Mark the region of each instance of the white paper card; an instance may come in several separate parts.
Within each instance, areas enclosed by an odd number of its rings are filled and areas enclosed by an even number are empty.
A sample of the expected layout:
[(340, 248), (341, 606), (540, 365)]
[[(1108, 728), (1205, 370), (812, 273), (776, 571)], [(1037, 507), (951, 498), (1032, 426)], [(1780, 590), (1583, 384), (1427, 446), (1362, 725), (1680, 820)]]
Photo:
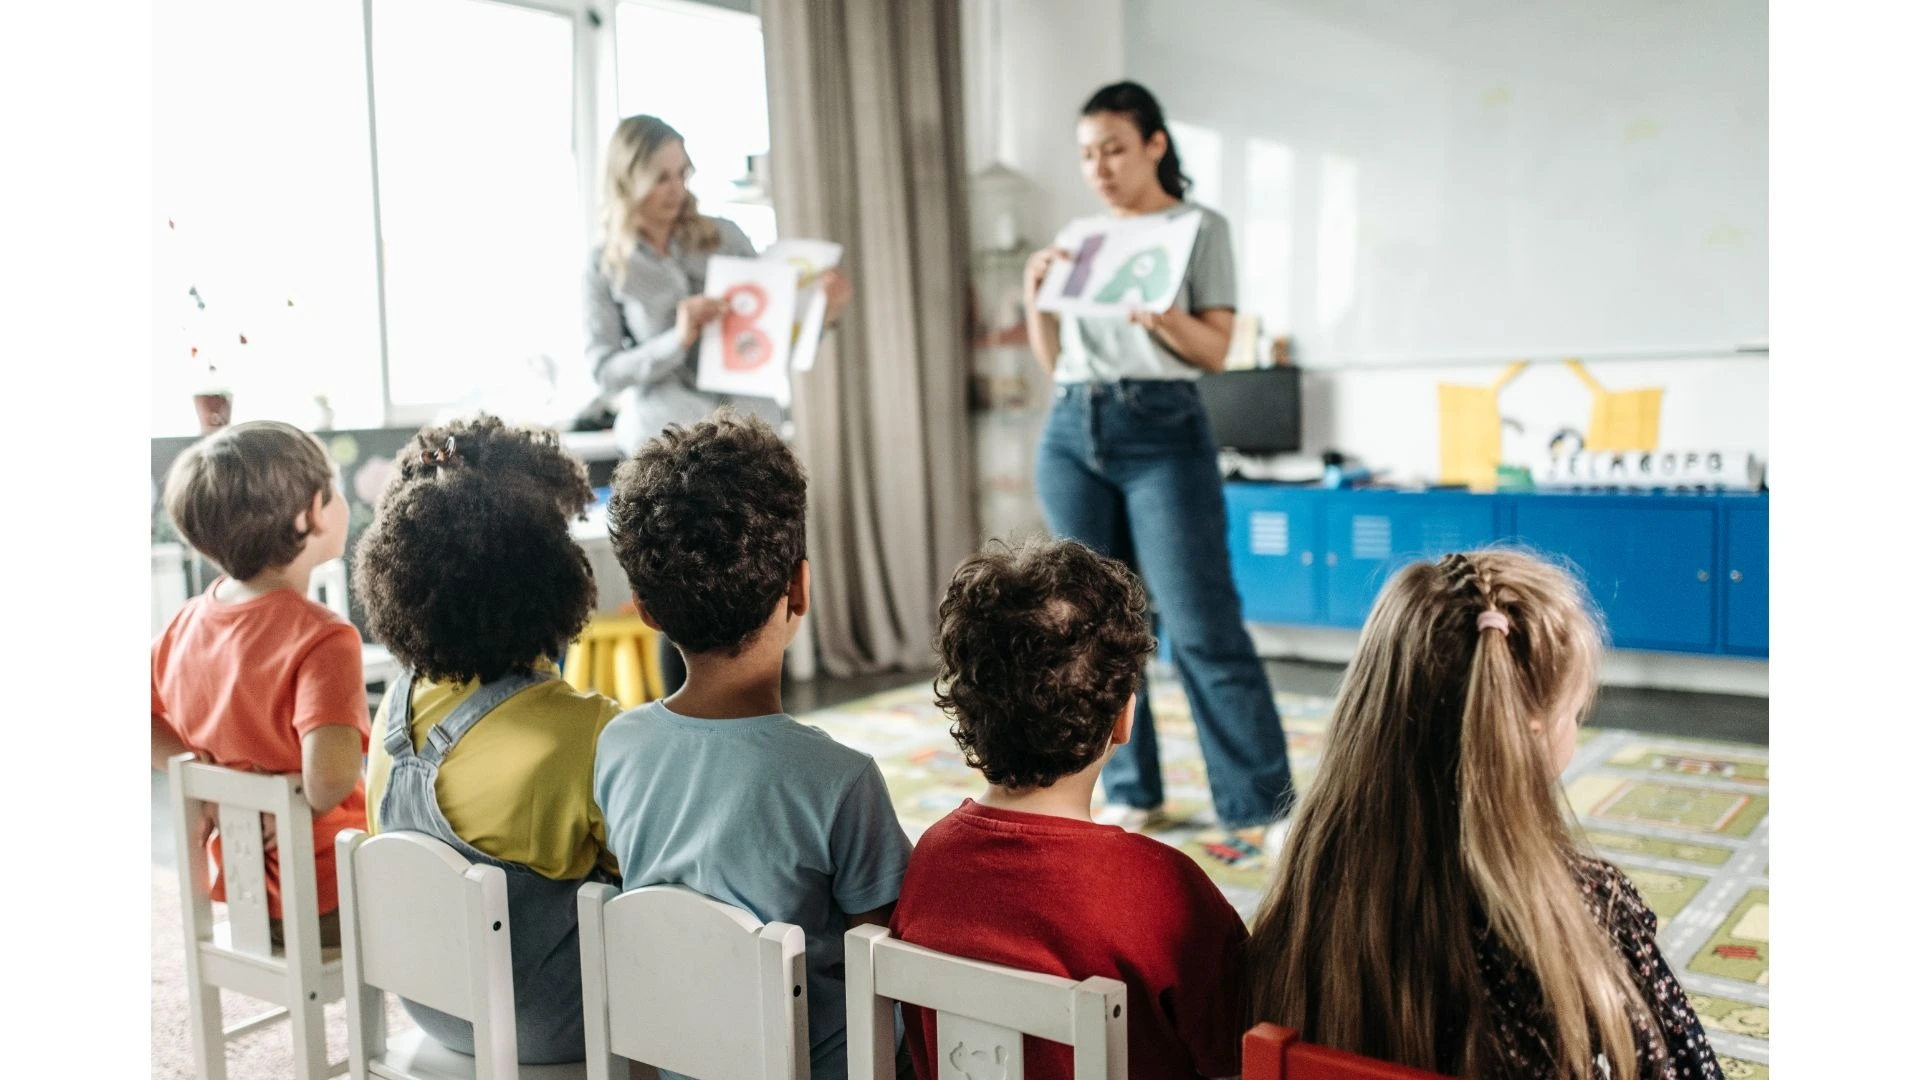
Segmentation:
[(777, 241), (762, 254), (763, 259), (789, 263), (799, 272), (791, 370), (806, 371), (813, 367), (824, 326), (827, 303), (825, 291), (818, 282), (819, 275), (829, 269), (837, 268), (843, 256), (843, 246), (829, 241), (796, 239)]
[(696, 379), (697, 388), (706, 392), (773, 398), (785, 404), (790, 395), (788, 374), (798, 277), (798, 272), (790, 263), (716, 255), (708, 261), (705, 295), (724, 301), (725, 310), (703, 329)]
[(1088, 218), (1072, 221), (1061, 234), (1060, 245), (1075, 254), (1073, 258), (1055, 261), (1043, 282), (1035, 303), (1038, 310), (1088, 316), (1123, 317), (1133, 309), (1164, 313), (1172, 304), (1185, 277), (1202, 216), (1198, 211), (1178, 214), (1170, 218), (1157, 215), (1132, 219)]

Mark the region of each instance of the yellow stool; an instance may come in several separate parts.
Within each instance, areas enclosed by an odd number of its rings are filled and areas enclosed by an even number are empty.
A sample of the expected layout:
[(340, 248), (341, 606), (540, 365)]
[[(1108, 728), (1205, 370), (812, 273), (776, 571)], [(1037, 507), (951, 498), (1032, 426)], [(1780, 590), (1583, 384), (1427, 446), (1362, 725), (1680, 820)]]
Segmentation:
[(564, 679), (577, 690), (598, 692), (619, 702), (623, 708), (631, 708), (660, 696), (665, 684), (658, 660), (658, 634), (637, 615), (603, 615), (594, 615), (579, 637), (568, 647), (563, 667)]

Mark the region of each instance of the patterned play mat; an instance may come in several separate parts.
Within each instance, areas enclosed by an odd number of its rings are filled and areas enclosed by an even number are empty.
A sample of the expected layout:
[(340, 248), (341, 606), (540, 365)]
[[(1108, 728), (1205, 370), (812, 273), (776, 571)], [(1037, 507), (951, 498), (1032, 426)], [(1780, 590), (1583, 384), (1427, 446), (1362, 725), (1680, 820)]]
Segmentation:
[[(1765, 746), (1710, 743), (1606, 729), (1588, 729), (1563, 780), (1570, 802), (1598, 852), (1627, 872), (1660, 919), (1659, 943), (1709, 1032), (1730, 1080), (1765, 1080), (1769, 1076), (1768, 875), (1769, 756)], [(802, 716), (840, 740), (877, 757), (904, 827), (913, 838), (983, 786), (961, 757), (928, 688), (922, 684)], [(1195, 858), (1244, 916), (1251, 917), (1264, 883), (1265, 867), (1234, 864), (1212, 819), (1202, 762), (1185, 698), (1174, 680), (1164, 678), (1153, 685), (1153, 708), (1172, 825), (1152, 834)], [(1317, 768), (1331, 705), (1328, 698), (1278, 693), (1296, 783), (1305, 788)]]

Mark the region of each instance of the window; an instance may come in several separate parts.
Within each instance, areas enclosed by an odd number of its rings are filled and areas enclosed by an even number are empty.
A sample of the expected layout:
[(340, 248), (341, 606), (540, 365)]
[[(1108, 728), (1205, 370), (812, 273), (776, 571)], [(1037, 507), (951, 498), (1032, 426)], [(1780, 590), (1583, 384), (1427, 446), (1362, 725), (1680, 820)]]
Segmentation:
[[(273, 417), (316, 427), (324, 417), (316, 398), (324, 396), (339, 426), (373, 426), (381, 423), (378, 316), (361, 22), (357, 5), (260, 3), (255, 0), (203, 0), (154, 8), (154, 343), (151, 429), (158, 436), (198, 432), (191, 394), (215, 384), (232, 393), (235, 420)], [(102, 117), (101, 138), (113, 138), (111, 119)]]
[(766, 193), (751, 173), (753, 158), (764, 160), (770, 144), (763, 39), (758, 17), (687, 0), (624, 0), (617, 10), (616, 35), (620, 116), (651, 113), (681, 132), (696, 173), (688, 184), (704, 212), (727, 218), (738, 224), (758, 248), (776, 240), (774, 214)]
[[(773, 210), (750, 161), (764, 162), (769, 143), (763, 43), (757, 17), (725, 6), (681, 0), (623, 0), (602, 30), (591, 0), (374, 0), (320, 3), (196, 0), (155, 9), (153, 434), (197, 432), (193, 393), (218, 388), (232, 392), (234, 420), (274, 417), (307, 426), (368, 427), (422, 422), (447, 411), (487, 408), (518, 419), (561, 423), (595, 392), (581, 356), (580, 293), (599, 181), (598, 158), (615, 112), (657, 111), (682, 131), (698, 170), (692, 185), (708, 211), (733, 219), (762, 247), (776, 238)], [(618, 61), (617, 80), (601, 78), (607, 55)]]
[(574, 27), (572, 16), (485, 0), (373, 0), (371, 15), (374, 107), (386, 302), (387, 392), (393, 417), (425, 421), (438, 406), (485, 407), (517, 418), (555, 422), (580, 401), (557, 401), (554, 377), (581, 367), (580, 282), (584, 259), (579, 169), (574, 150)]

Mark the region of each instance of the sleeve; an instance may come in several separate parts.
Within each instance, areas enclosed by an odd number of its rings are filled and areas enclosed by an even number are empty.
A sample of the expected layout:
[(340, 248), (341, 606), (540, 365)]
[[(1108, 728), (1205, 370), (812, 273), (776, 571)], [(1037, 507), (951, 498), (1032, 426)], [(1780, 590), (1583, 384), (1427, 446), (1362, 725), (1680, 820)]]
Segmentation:
[(898, 821), (877, 763), (870, 757), (842, 799), (829, 829), (830, 857), (834, 872), (833, 897), (841, 910), (852, 915), (874, 910), (897, 901), (912, 847)]
[(359, 633), (350, 625), (344, 623), (330, 628), (301, 658), (295, 672), (293, 729), (302, 737), (320, 727), (332, 724), (352, 726), (360, 732), (363, 753), (367, 748), (370, 726)]
[(735, 223), (728, 219), (715, 217), (715, 221), (720, 243), (716, 250), (717, 254), (748, 258), (756, 258), (759, 254), (743, 230)]
[(609, 280), (599, 269), (596, 256), (585, 272), (583, 284), (587, 358), (596, 381), (603, 391), (613, 394), (630, 386), (650, 386), (662, 380), (682, 362), (685, 352), (673, 327), (641, 343), (632, 343), (620, 305)]
[(1163, 1003), (1201, 1076), (1212, 1078), (1237, 1077), (1241, 1072), (1241, 1039), (1247, 1027), (1245, 985), (1248, 933), (1242, 919), (1211, 882), (1195, 868), (1196, 881), (1189, 885), (1190, 930), (1178, 951), (1174, 983), (1163, 995)]
[(1630, 880), (1616, 868), (1609, 865), (1605, 869), (1614, 895), (1608, 921), (1610, 932), (1645, 1000), (1651, 1005), (1656, 1032), (1650, 1033), (1664, 1044), (1677, 1076), (1683, 1080), (1723, 1080), (1721, 1068), (1696, 1013), (1656, 944), (1657, 920)]
[(1196, 313), (1218, 308), (1237, 309), (1237, 284), (1229, 226), (1225, 219), (1214, 212), (1202, 209), (1203, 220), (1197, 236), (1189, 267), (1190, 310)]

